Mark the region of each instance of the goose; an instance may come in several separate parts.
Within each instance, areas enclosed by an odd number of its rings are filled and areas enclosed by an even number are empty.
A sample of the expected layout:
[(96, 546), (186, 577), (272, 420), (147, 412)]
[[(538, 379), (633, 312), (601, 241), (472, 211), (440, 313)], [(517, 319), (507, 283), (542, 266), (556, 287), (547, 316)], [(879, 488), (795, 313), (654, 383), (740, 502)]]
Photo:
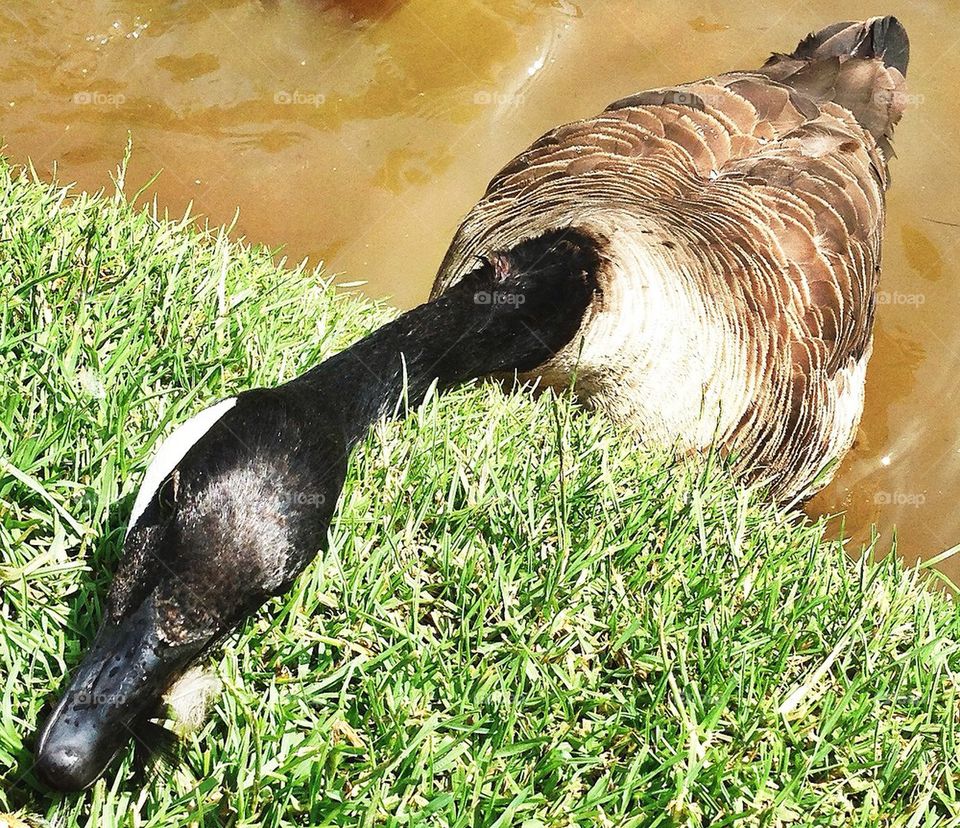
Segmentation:
[(714, 448), (726, 455), (736, 473), (784, 504), (806, 497), (829, 480), (832, 467), (851, 445), (863, 405), (865, 368), (870, 357), (892, 132), (902, 113), (909, 48), (905, 30), (893, 16), (835, 24), (805, 38), (791, 54), (775, 54), (760, 68), (629, 95), (596, 116), (551, 130), (500, 171), (455, 234), (427, 301), (282, 386), (248, 390), (202, 411), (173, 431), (148, 467), (136, 497), (101, 627), (36, 741), (36, 768), (47, 784), (66, 791), (89, 787), (128, 741), (130, 728), (156, 711), (162, 692), (270, 597), (284, 593), (325, 542), (351, 451), (374, 422), (420, 402), (435, 384), (439, 392), (475, 378), (507, 373), (565, 390), (637, 431), (642, 439), (689, 453)]

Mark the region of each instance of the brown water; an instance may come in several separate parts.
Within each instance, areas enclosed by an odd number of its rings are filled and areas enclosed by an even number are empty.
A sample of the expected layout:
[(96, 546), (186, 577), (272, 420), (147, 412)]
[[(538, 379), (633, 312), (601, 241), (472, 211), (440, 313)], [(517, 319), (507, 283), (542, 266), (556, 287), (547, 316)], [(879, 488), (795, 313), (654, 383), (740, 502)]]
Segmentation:
[[(58, 164), (60, 176), (90, 190), (107, 186), (130, 132), (135, 146), (126, 189), (132, 194), (158, 170), (164, 171), (148, 193), (176, 215), (190, 203), (214, 223), (228, 223), (240, 209), (235, 233), (342, 271), (348, 280), (366, 280), (365, 291), (409, 307), (424, 299), (442, 254), (460, 219), (498, 167), (554, 124), (591, 114), (631, 91), (759, 64), (769, 51), (790, 49), (802, 35), (837, 19), (895, 12), (911, 33), (913, 53), (909, 80), (914, 97), (898, 133), (876, 346), (869, 374), (866, 413), (860, 436), (834, 484), (809, 506), (812, 513), (846, 510), (847, 528), (857, 543), (877, 524), (886, 549), (895, 525), (906, 558), (929, 557), (960, 541), (960, 513), (954, 505), (960, 482), (960, 426), (953, 407), (960, 381), (959, 230), (960, 119), (960, 4), (956, 0), (781, 3), (776, 11), (745, 3), (619, 0), (221, 0), (158, 2), (148, 7), (132, 0), (30, 0), (0, 9), (0, 133), (14, 162), (31, 159), (43, 175)], [(944, 567), (960, 578), (960, 558)]]

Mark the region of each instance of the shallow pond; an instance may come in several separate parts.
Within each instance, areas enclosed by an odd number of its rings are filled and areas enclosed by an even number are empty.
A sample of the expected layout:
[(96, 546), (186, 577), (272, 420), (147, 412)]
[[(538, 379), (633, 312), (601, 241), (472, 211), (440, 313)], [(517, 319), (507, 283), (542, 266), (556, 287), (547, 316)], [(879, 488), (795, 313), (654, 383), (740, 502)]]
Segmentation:
[[(219, 0), (143, 4), (127, 0), (93, 0), (84, 4), (33, 0), (0, 9), (0, 132), (12, 161), (31, 161), (47, 177), (56, 163), (60, 177), (88, 190), (107, 186), (130, 132), (135, 149), (125, 188), (131, 194), (163, 170), (145, 194), (175, 215), (188, 205), (217, 224), (236, 220), (235, 234), (284, 249), (293, 260), (308, 256), (406, 307), (424, 300), (442, 254), (460, 218), (501, 165), (550, 126), (590, 114), (631, 91), (759, 64), (771, 50), (790, 50), (801, 36), (838, 18), (838, 3), (813, 0), (766, 9), (748, 3), (531, 0)], [(854, 549), (877, 523), (885, 549), (896, 525), (901, 551), (908, 559), (929, 557), (959, 542), (960, 421), (954, 407), (960, 375), (960, 273), (954, 254), (959, 240), (960, 100), (954, 91), (960, 71), (960, 3), (889, 0), (882, 5), (857, 1), (842, 4), (846, 19), (894, 12), (911, 34), (910, 105), (897, 134), (881, 300), (862, 430), (836, 481), (807, 507), (812, 514), (844, 510)], [(960, 558), (943, 567), (960, 580)]]

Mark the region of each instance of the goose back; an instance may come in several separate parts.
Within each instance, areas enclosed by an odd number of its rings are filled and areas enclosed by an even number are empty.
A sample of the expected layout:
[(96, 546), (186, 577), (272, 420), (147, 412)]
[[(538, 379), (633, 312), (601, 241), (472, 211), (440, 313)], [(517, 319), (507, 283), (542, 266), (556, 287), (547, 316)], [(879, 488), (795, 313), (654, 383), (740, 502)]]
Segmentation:
[(763, 483), (781, 500), (809, 495), (829, 479), (828, 467), (851, 446), (861, 414), (880, 266), (889, 139), (900, 115), (906, 58), (906, 34), (887, 18), (830, 27), (804, 40), (792, 55), (774, 55), (759, 71), (737, 72), (622, 98), (597, 116), (553, 129), (501, 170), (461, 225), (440, 268), (432, 293), (437, 296), (474, 269), (478, 261), (546, 232), (574, 228), (593, 239), (601, 259), (600, 288), (575, 342), (530, 374), (550, 386), (567, 387), (571, 382), (584, 401), (637, 428), (645, 438), (689, 452), (717, 444), (746, 478)]

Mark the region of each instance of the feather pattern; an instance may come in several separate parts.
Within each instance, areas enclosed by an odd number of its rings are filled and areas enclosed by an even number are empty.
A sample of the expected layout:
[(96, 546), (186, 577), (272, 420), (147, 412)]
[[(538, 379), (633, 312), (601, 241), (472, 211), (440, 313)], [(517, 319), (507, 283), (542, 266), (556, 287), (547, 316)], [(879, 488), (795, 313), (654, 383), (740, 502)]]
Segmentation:
[(600, 288), (575, 341), (528, 375), (552, 386), (567, 387), (575, 376), (575, 391), (587, 402), (636, 427), (646, 439), (690, 452), (718, 444), (746, 479), (764, 484), (781, 501), (807, 496), (830, 479), (825, 470), (851, 446), (862, 410), (865, 369), (871, 351), (875, 298), (880, 268), (889, 139), (900, 113), (907, 49), (905, 32), (892, 17), (833, 26), (805, 39), (791, 56), (776, 55), (757, 71), (737, 72), (622, 98), (597, 116), (552, 129), (500, 171), (459, 228), (437, 276), (432, 295), (440, 295), (476, 267), (476, 261), (550, 231), (575, 229), (594, 239), (601, 259)]

